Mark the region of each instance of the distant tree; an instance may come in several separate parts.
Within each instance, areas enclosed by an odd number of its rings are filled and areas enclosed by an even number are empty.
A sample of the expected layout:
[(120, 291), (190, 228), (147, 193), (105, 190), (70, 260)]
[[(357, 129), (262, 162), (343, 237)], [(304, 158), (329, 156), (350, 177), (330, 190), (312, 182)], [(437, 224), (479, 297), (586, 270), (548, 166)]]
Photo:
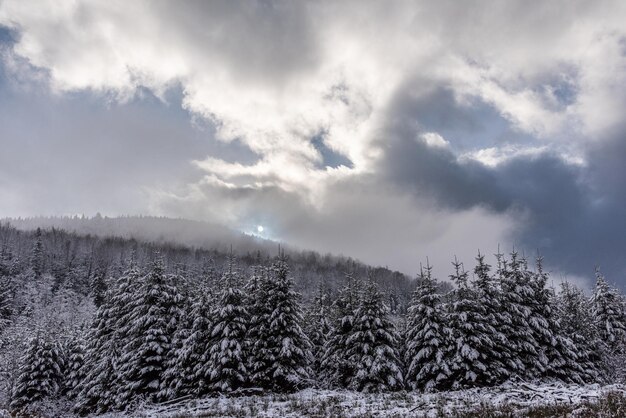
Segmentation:
[(370, 279), (366, 286), (355, 314), (355, 318), (351, 334), (348, 338), (348, 344), (351, 348), (348, 352), (348, 361), (356, 367), (356, 372), (349, 383), (350, 389), (366, 392), (373, 392), (392, 391), (401, 389), (403, 385), (403, 377), (397, 349), (399, 338), (393, 325), (387, 317), (388, 308), (384, 304), (380, 293), (375, 283)]
[(37, 228), (35, 235), (35, 239), (33, 247), (31, 252), (30, 261), (31, 267), (34, 273), (36, 278), (38, 278), (42, 275), (44, 266), (44, 251), (42, 239), (42, 232), (40, 228)]
[(451, 345), (451, 331), (448, 325), (440, 296), (437, 292), (438, 281), (432, 277), (432, 266), (427, 265), (425, 269), (421, 269), (417, 286), (407, 313), (407, 334), (405, 340), (405, 346), (406, 382), (410, 388), (429, 391), (434, 390), (441, 390), (448, 387), (451, 371), (446, 361)]
[(90, 293), (92, 297), (94, 303), (96, 307), (100, 307), (104, 303), (107, 291), (107, 286), (104, 271), (96, 271), (91, 282), (91, 289)]

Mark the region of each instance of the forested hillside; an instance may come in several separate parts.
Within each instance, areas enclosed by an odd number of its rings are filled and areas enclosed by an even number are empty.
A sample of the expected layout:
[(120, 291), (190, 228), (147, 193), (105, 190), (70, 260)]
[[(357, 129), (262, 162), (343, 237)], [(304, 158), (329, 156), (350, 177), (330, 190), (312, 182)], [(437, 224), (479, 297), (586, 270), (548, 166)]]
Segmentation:
[(288, 393), (307, 388), (344, 389), (369, 393), (382, 393), (406, 390), (430, 392), (494, 386), (513, 380), (554, 381), (569, 383), (622, 382), (626, 331), (624, 298), (598, 271), (592, 297), (567, 282), (554, 290), (540, 259), (529, 261), (516, 253), (496, 255), (493, 265), (480, 253), (472, 267), (454, 259), (448, 285), (433, 276), (432, 266), (425, 262), (415, 281), (383, 268), (372, 268), (348, 259), (302, 252), (246, 252), (210, 250), (124, 238), (88, 236), (55, 229), (24, 231), (0, 224), (0, 403), (11, 411), (90, 415), (119, 410), (132, 410), (136, 405), (225, 394)]

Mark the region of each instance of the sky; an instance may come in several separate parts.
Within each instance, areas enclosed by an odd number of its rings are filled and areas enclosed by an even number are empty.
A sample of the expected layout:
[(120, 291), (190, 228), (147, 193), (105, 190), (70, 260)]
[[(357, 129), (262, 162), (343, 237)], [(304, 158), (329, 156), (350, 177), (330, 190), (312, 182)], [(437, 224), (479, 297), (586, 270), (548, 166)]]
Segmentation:
[(247, 232), (263, 226), (262, 236), (313, 250), (343, 254), (414, 275), (427, 257), (442, 278), (450, 273), (450, 262), (455, 255), (471, 266), (478, 250), (487, 254), (515, 249), (531, 257), (541, 254), (553, 276), (590, 284), (598, 264), (609, 280), (626, 289), (626, 2), (618, 1), (489, 2), (485, 1), (210, 1), (40, 1), (0, 0), (0, 216), (88, 214), (152, 214), (216, 222)]

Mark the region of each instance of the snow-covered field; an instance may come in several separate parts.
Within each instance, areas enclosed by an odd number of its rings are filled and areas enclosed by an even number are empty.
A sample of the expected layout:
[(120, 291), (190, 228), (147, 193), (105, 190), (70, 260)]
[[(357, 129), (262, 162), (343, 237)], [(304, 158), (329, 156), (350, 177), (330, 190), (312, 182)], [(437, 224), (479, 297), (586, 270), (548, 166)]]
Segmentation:
[[(288, 395), (249, 396), (234, 398), (225, 397), (183, 401), (161, 405), (144, 406), (132, 413), (132, 417), (167, 417), (171, 418), (196, 417), (392, 417), (481, 416), (488, 411), (492, 417), (497, 410), (508, 416), (525, 416), (534, 409), (544, 407), (553, 407), (554, 415), (563, 416), (563, 411), (567, 411), (568, 416), (616, 416), (609, 412), (601, 415), (593, 408), (601, 398), (605, 404), (612, 395), (622, 402), (626, 393), (625, 385), (576, 385), (512, 383), (497, 387), (428, 394), (404, 392), (381, 394), (367, 394), (345, 391), (335, 391), (310, 389)], [(104, 415), (108, 418), (121, 418), (129, 415), (119, 413)], [(540, 416), (553, 416), (549, 414)]]

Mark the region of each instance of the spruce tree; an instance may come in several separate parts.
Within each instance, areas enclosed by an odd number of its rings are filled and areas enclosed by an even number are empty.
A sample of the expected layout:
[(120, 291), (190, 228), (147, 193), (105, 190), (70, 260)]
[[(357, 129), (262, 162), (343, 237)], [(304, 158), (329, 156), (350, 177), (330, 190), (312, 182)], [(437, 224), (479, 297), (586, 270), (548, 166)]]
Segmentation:
[(248, 371), (246, 366), (248, 345), (246, 341), (249, 315), (245, 305), (245, 296), (239, 287), (241, 282), (237, 272), (234, 268), (232, 256), (228, 268), (222, 280), (223, 286), (219, 300), (213, 316), (213, 326), (210, 337), (208, 372), (205, 376), (209, 380), (211, 389), (218, 392), (231, 392), (241, 388), (248, 382)]
[(112, 308), (109, 297), (106, 302), (96, 311), (87, 338), (83, 368), (80, 373), (85, 376), (77, 389), (78, 393), (74, 410), (82, 415), (93, 413), (101, 414), (110, 411), (114, 405), (115, 381), (117, 376), (114, 361), (119, 356), (118, 342), (116, 336), (116, 319), (112, 313)]
[(76, 389), (76, 399), (75, 410), (82, 414), (107, 412), (116, 407), (115, 396), (120, 385), (119, 366), (119, 356), (121, 352), (121, 347), (126, 344), (130, 322), (130, 314), (136, 298), (136, 292), (141, 275), (139, 270), (132, 261), (128, 271), (117, 280), (106, 295), (102, 304), (98, 309), (93, 319), (90, 331), (88, 332), (84, 358), (84, 365), (80, 372), (84, 377)]
[(388, 309), (382, 301), (381, 295), (374, 282), (370, 279), (365, 289), (355, 314), (355, 318), (352, 330), (347, 342), (351, 349), (347, 352), (349, 362), (356, 366), (356, 372), (350, 381), (348, 387), (354, 390), (366, 392), (373, 392), (392, 391), (401, 389), (403, 385), (403, 377), (397, 349), (398, 338), (393, 325), (387, 317)]
[(38, 278), (43, 274), (44, 264), (44, 251), (42, 239), (42, 232), (40, 228), (37, 228), (35, 235), (35, 242), (32, 249), (30, 259), (30, 264), (33, 272), (36, 278)]
[(17, 380), (12, 395), (10, 406), (14, 409), (21, 410), (31, 405), (35, 402), (40, 401), (58, 394), (62, 383), (64, 368), (64, 363), (61, 349), (58, 343), (50, 340), (47, 338), (38, 334), (30, 340), (28, 348), (20, 363)]
[(271, 277), (265, 278), (259, 286), (266, 299), (262, 305), (256, 307), (258, 311), (254, 326), (254, 331), (250, 334), (254, 339), (251, 354), (251, 367), (252, 381), (264, 388), (279, 392), (290, 392), (301, 388), (307, 385), (310, 375), (309, 365), (311, 360), (310, 343), (301, 327), (302, 321), (302, 314), (298, 301), (300, 296), (292, 290), (293, 282), (288, 276), (289, 270), (285, 259), (282, 255), (272, 266), (270, 270)]
[(186, 361), (186, 343), (192, 332), (194, 314), (193, 311), (193, 302), (189, 294), (181, 294), (182, 300), (180, 309), (184, 316), (179, 319), (177, 328), (174, 332), (171, 346), (166, 359), (166, 370), (164, 371), (159, 392), (157, 396), (159, 400), (172, 400), (190, 394), (194, 386), (193, 366)]
[(535, 294), (534, 303), (531, 307), (532, 312), (531, 316), (536, 334), (536, 338), (539, 343), (542, 356), (545, 356), (545, 367), (542, 373), (542, 377), (555, 378), (568, 383), (583, 383), (583, 371), (579, 364), (576, 349), (571, 339), (562, 332), (558, 317), (554, 311), (556, 302), (556, 297), (552, 289), (548, 289), (546, 285), (548, 278), (542, 267), (542, 259), (538, 257), (536, 271), (531, 276), (531, 285)]
[(449, 367), (451, 374), (452, 388), (458, 389), (489, 385), (494, 379), (490, 362), (493, 358), (492, 349), (494, 345), (493, 339), (494, 331), (490, 326), (484, 305), (477, 303), (479, 296), (476, 291), (470, 287), (468, 280), (468, 274), (456, 259), (453, 263), (454, 273), (448, 277), (456, 285), (456, 289), (452, 291), (452, 301), (449, 307), (449, 323), (451, 328), (453, 345), (451, 352)]
[(356, 310), (359, 303), (359, 287), (352, 273), (346, 273), (346, 284), (339, 292), (338, 297), (333, 304), (333, 321), (331, 331), (327, 342), (325, 345), (321, 364), (323, 379), (328, 385), (334, 387), (347, 388), (356, 373), (357, 366), (350, 361), (348, 357), (351, 346), (348, 341), (353, 332)]
[(418, 279), (418, 285), (413, 295), (407, 314), (407, 332), (405, 340), (405, 349), (406, 381), (411, 389), (428, 391), (446, 389), (449, 385), (449, 379), (451, 372), (446, 361), (446, 356), (451, 345), (451, 331), (448, 326), (440, 295), (437, 292), (438, 281), (432, 277), (432, 267), (428, 264), (425, 269), (421, 269)]
[(159, 256), (153, 264), (150, 273), (141, 279), (127, 322), (123, 330), (125, 337), (125, 344), (121, 348), (121, 352), (119, 372), (119, 385), (117, 389), (116, 403), (121, 408), (126, 408), (131, 400), (138, 397), (142, 397), (153, 401), (157, 400), (157, 394), (161, 387), (173, 336), (172, 325), (180, 315), (180, 310), (181, 297), (173, 283), (173, 278), (165, 273), (162, 260)]
[(80, 386), (85, 377), (85, 370), (84, 366), (85, 360), (85, 342), (83, 338), (79, 336), (73, 336), (69, 341), (67, 345), (67, 361), (64, 379), (64, 390), (69, 399), (75, 399), (80, 391)]
[(473, 286), (476, 292), (475, 303), (484, 309), (484, 320), (486, 337), (490, 342), (490, 346), (485, 347), (486, 362), (489, 366), (485, 374), (487, 385), (493, 385), (501, 383), (508, 379), (517, 367), (507, 336), (510, 332), (510, 313), (503, 311), (502, 294), (491, 272), (491, 266), (485, 262), (484, 256), (479, 252), (476, 258), (477, 263), (474, 269), (474, 279)]
[(10, 276), (4, 275), (0, 273), (0, 334), (9, 323), (13, 315), (15, 293), (15, 288), (13, 280)]
[(599, 332), (601, 340), (605, 343), (610, 351), (618, 353), (624, 351), (623, 347), (626, 340), (626, 320), (622, 303), (617, 290), (610, 286), (597, 268), (596, 270), (596, 284), (592, 300), (593, 311), (595, 319)]
[(312, 303), (305, 312), (305, 331), (312, 345), (312, 354), (313, 358), (312, 369), (319, 379), (321, 376), (322, 364), (325, 346), (329, 338), (332, 329), (330, 321), (330, 304), (328, 292), (324, 285), (320, 283), (317, 293), (314, 298)]
[(535, 337), (537, 333), (535, 327), (531, 326), (532, 305), (535, 294), (530, 282), (530, 278), (525, 261), (515, 252), (511, 252), (511, 260), (507, 261), (498, 253), (498, 274), (502, 291), (502, 310), (510, 314), (510, 323), (505, 330), (507, 339), (513, 351), (513, 357), (517, 364), (514, 374), (521, 378), (533, 378), (544, 371), (547, 358), (540, 357), (540, 349), (539, 344)]
[(585, 383), (594, 383), (600, 381), (604, 375), (602, 360), (602, 344), (600, 340), (594, 319), (590, 301), (582, 290), (567, 282), (562, 282), (559, 294), (557, 295), (556, 312), (562, 334), (570, 337), (576, 349), (577, 363), (582, 369), (581, 377)]

